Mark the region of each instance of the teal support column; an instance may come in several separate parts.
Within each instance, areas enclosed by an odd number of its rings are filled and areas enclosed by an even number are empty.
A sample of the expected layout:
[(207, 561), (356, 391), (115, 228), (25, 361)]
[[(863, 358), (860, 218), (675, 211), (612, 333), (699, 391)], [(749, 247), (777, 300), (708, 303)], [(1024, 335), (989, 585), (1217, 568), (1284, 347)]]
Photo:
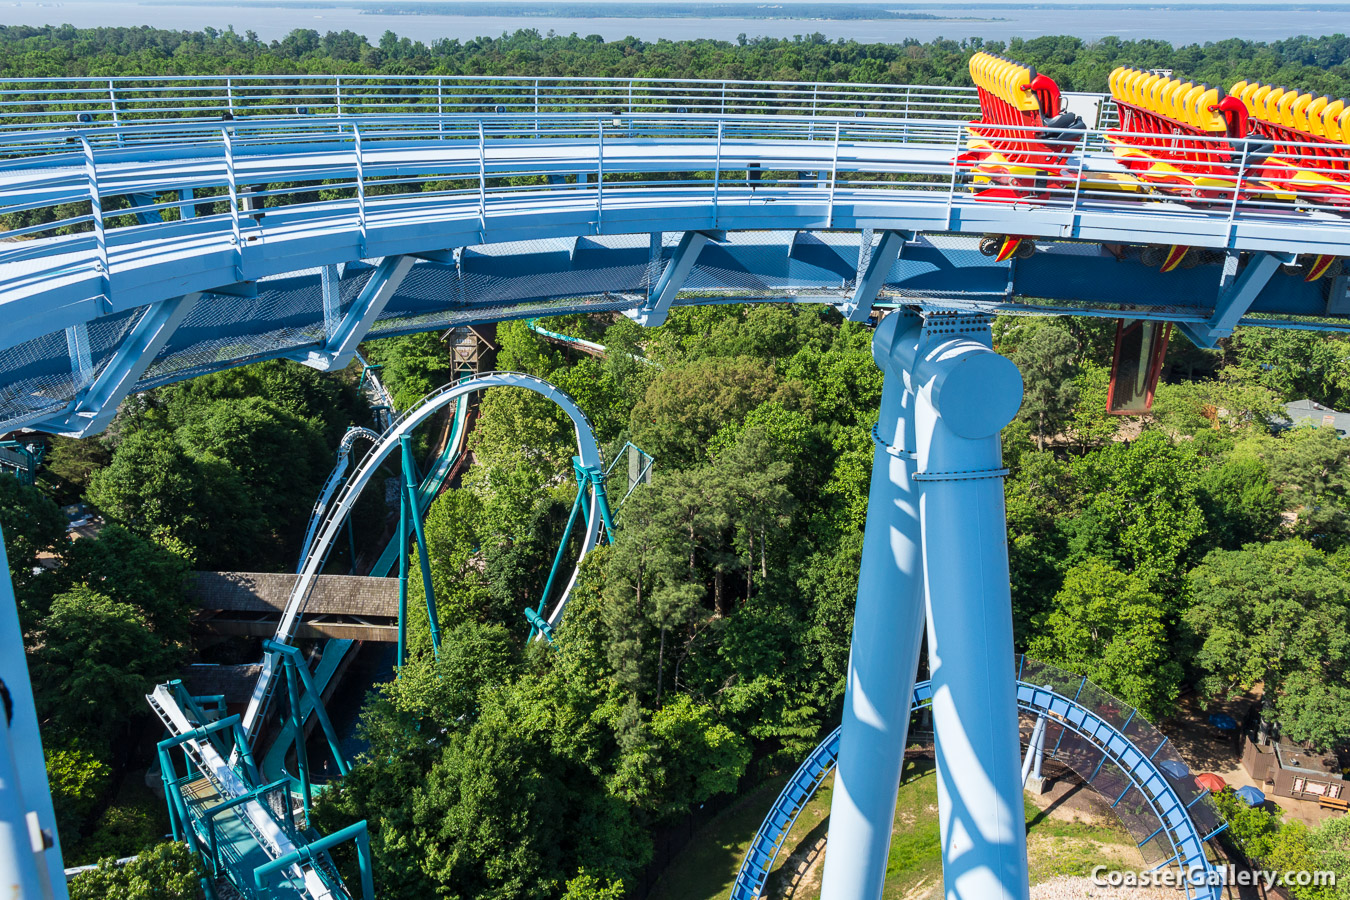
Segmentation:
[[(399, 591), (397, 653), (397, 667), (405, 664), (407, 657), (408, 576), (409, 561), (408, 556), (408, 523), (409, 501), (407, 488), (402, 486), (399, 492), (400, 506), (398, 531), (399, 565)], [(402, 478), (406, 486), (407, 476), (405, 472)]]
[(250, 784), (256, 785), (262, 781), (250, 748), (240, 725), (237, 723), (230, 729), (246, 775)]
[(1016, 413), (1022, 400), (1022, 379), (1014, 363), (992, 351), (988, 317), (941, 312), (929, 315), (914, 354), (909, 380), (917, 395), (915, 409), (921, 522), (941, 840), (946, 900), (1028, 900), (1029, 890), (1017, 707), (1000, 432)]
[(174, 783), (177, 779), (177, 774), (172, 759), (171, 753), (166, 748), (159, 748), (157, 752), (161, 768), (161, 783), (165, 792), (166, 804), (168, 808), (172, 834), (175, 841), (182, 841), (184, 824), (179, 809), (178, 800)]
[(416, 495), (417, 487), (420, 483), (416, 476), (416, 468), (413, 461), (410, 435), (404, 434), (400, 438), (404, 475), (404, 490), (407, 500), (407, 511), (411, 521), (419, 554), (419, 559), (434, 655), (439, 657), (440, 641), (440, 632), (428, 554), (423, 525), (419, 513)]
[(303, 722), (300, 707), (300, 692), (296, 671), (297, 663), (293, 657), (288, 654), (283, 654), (290, 707), (289, 716), (293, 744), (295, 748), (297, 769), (300, 782), (303, 805), (307, 821), (310, 815), (312, 802), (312, 791)]
[(590, 479), (597, 506), (604, 525), (605, 535), (611, 544), (614, 539), (614, 523), (606, 492), (605, 476), (603, 470), (595, 466), (590, 472)]
[(314, 715), (324, 733), (339, 773), (344, 776), (351, 770), (341, 750), (339, 739), (323, 704), (321, 694), (298, 648), (288, 645), (278, 644), (270, 640), (264, 640), (264, 651), (278, 653), (286, 657), (291, 667), (290, 671), (296, 674), (305, 693), (311, 697)]
[[(587, 473), (587, 469), (582, 463), (579, 457), (573, 457), (574, 467), (574, 474), (577, 480), (579, 492), (584, 494), (589, 492), (590, 480)], [(589, 530), (591, 522), (591, 512), (589, 504), (582, 500), (582, 509), (585, 525)]]
[(914, 478), (914, 394), (906, 388), (903, 369), (893, 361), (893, 349), (903, 341), (912, 345), (919, 332), (920, 319), (902, 312), (885, 316), (873, 340), (873, 357), (884, 374), (880, 416), (874, 432), (875, 446), (842, 722), (839, 752), (821, 894), (822, 900), (877, 900), (882, 893), (923, 631), (924, 616), (918, 493)]
[[(536, 617), (542, 617), (546, 607), (548, 598), (551, 594), (567, 545), (579, 511), (582, 506), (585, 493), (582, 487), (579, 483), (577, 494), (571, 509), (560, 544), (554, 558), (538, 608), (534, 610)], [(530, 619), (531, 623), (529, 639), (533, 639), (538, 628), (533, 619)]]

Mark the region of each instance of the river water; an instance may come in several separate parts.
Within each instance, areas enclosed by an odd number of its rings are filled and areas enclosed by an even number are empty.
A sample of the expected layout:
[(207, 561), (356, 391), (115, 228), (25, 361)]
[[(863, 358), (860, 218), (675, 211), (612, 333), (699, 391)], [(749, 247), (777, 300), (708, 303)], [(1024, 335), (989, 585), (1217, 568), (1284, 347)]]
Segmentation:
[(1178, 45), (1236, 37), (1268, 41), (1299, 35), (1325, 35), (1350, 31), (1350, 6), (1340, 10), (1275, 11), (1224, 4), (1222, 10), (1114, 9), (944, 7), (941, 20), (799, 20), (656, 18), (593, 18), (409, 15), (367, 15), (352, 9), (286, 9), (245, 2), (155, 5), (117, 0), (0, 0), (0, 25), (72, 24), (81, 27), (148, 24), (175, 30), (198, 30), (206, 26), (256, 32), (264, 40), (279, 39), (295, 29), (313, 29), (320, 32), (352, 30), (377, 40), (387, 29), (426, 42), (441, 38), (471, 39), (530, 27), (544, 33), (599, 35), (608, 41), (632, 35), (643, 40), (709, 38), (735, 40), (737, 35), (783, 37), (819, 32), (830, 38), (888, 42), (975, 37), (1004, 40), (1066, 33), (1090, 40), (1113, 34), (1128, 39), (1150, 38), (1166, 40)]

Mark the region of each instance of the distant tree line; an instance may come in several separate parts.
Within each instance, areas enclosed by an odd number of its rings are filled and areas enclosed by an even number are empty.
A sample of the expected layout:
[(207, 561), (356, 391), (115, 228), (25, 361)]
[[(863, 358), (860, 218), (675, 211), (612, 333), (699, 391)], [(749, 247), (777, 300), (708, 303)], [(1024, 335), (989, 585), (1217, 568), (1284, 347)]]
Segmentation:
[(452, 75), (726, 79), (970, 85), (967, 58), (977, 50), (1006, 53), (1056, 78), (1063, 89), (1104, 92), (1108, 73), (1117, 65), (1172, 69), (1187, 78), (1227, 87), (1240, 79), (1258, 79), (1335, 97), (1350, 94), (1350, 39), (1342, 34), (1264, 42), (1235, 39), (1176, 47), (1162, 40), (1127, 40), (1111, 37), (1091, 42), (1065, 35), (1004, 42), (978, 39), (866, 44), (812, 33), (788, 39), (740, 37), (736, 40), (644, 41), (631, 37), (608, 42), (596, 35), (543, 35), (531, 28), (504, 35), (422, 42), (387, 31), (376, 43), (357, 33), (299, 29), (280, 40), (262, 41), (254, 33), (208, 28), (196, 33), (144, 27), (80, 29), (64, 26), (0, 26), (0, 76), (30, 78), (65, 76), (316, 74)]

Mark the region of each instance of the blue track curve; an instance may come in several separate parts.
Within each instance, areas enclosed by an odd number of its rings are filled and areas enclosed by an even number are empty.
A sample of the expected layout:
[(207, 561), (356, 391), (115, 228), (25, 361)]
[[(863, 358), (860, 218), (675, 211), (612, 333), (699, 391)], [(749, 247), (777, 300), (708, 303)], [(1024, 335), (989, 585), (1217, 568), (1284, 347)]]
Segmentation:
[[(1016, 689), (1019, 710), (1050, 716), (1052, 721), (1089, 740), (1128, 775), (1132, 785), (1143, 793), (1163, 825), (1162, 830), (1176, 853), (1159, 867), (1176, 863), (1184, 872), (1217, 872), (1205, 855), (1204, 842), (1213, 835), (1202, 835), (1178, 794), (1158, 767), (1119, 730), (1090, 709), (1053, 690), (1019, 681)], [(730, 900), (758, 900), (788, 834), (805, 805), (836, 766), (841, 731), (837, 728), (820, 743), (788, 781), (759, 828), (740, 867), (730, 894)], [(912, 698), (912, 712), (932, 704), (931, 682), (917, 682)], [(1217, 886), (1186, 887), (1187, 898), (1219, 900), (1221, 892)]]
[[(1209, 344), (1238, 323), (1350, 328), (1350, 285), (1270, 276), (1277, 264), (1310, 253), (1350, 257), (1350, 221), (1331, 211), (1274, 206), (1235, 193), (1230, 202), (1095, 189), (1092, 177), (1124, 177), (1103, 131), (1087, 131), (1073, 162), (1088, 185), (1034, 204), (981, 202), (961, 184), (955, 163), (972, 97), (951, 89), (897, 86), (875, 91), (886, 103), (859, 98), (860, 119), (836, 103), (805, 116), (799, 98), (685, 109), (634, 101), (614, 115), (597, 102), (553, 106), (587, 111), (522, 114), (516, 101), (453, 115), (404, 91), (368, 92), (345, 108), (337, 86), (337, 115), (296, 115), (283, 106), (225, 123), (185, 102), (183, 118), (72, 126), (44, 121), (0, 128), (0, 219), (40, 222), (0, 232), (0, 427), (87, 434), (103, 428), (125, 393), (262, 358), (287, 357), (324, 369), (347, 364), (359, 339), (566, 311), (633, 310), (654, 302), (781, 301), (856, 304), (873, 230), (912, 234), (891, 271), (867, 276), (892, 302), (1165, 319), (1181, 323)], [(1141, 263), (1136, 249), (1141, 245), (1177, 244), (1216, 252), (1188, 271), (1163, 274)], [(1047, 242), (1031, 258), (997, 264), (973, 251), (982, 233), (1027, 235)], [(659, 236), (699, 233), (712, 239), (675, 285), (657, 279), (677, 268), (677, 251)], [(945, 107), (909, 107), (909, 94), (943, 94)], [(285, 79), (270, 79), (271, 97), (285, 94)], [(857, 86), (815, 87), (844, 97)]]
[[(898, 229), (913, 232), (1018, 233), (1045, 238), (1350, 255), (1350, 225), (1339, 217), (1237, 204), (1234, 208), (1122, 197), (1087, 197), (1035, 206), (982, 202), (958, 186), (941, 184), (964, 132), (959, 122), (935, 126), (928, 142), (912, 141), (909, 123), (848, 124), (836, 142), (832, 123), (739, 117), (655, 118), (632, 122), (622, 135), (603, 136), (604, 122), (593, 117), (553, 117), (541, 134), (531, 130), (536, 122), (503, 116), (488, 122), (453, 120), (428, 133), (426, 120), (374, 118), (359, 152), (349, 119), (237, 125), (232, 134), (196, 125), (136, 126), (123, 139), (156, 142), (153, 147), (97, 151), (92, 155), (100, 195), (164, 195), (256, 186), (300, 184), (323, 178), (354, 186), (374, 177), (409, 182), (464, 181), (464, 189), (299, 203), (267, 210), (265, 215), (219, 214), (30, 240), (0, 255), (0, 306), (39, 295), (66, 309), (66, 324), (111, 311), (310, 267), (401, 253), (436, 253), (449, 248), (527, 239), (700, 230)], [(45, 209), (88, 201), (91, 187), (80, 154), (68, 151), (6, 162), (0, 178), (0, 210)], [(753, 164), (768, 170), (833, 172), (829, 184), (793, 179), (749, 187), (743, 181), (724, 184), (687, 177), (690, 173), (744, 169)], [(580, 173), (647, 178), (604, 189), (590, 185), (487, 187), (488, 180)], [(1114, 171), (1114, 158), (1103, 139), (1094, 160)], [(93, 136), (111, 143), (127, 128)], [(829, 131), (811, 138), (810, 125)]]

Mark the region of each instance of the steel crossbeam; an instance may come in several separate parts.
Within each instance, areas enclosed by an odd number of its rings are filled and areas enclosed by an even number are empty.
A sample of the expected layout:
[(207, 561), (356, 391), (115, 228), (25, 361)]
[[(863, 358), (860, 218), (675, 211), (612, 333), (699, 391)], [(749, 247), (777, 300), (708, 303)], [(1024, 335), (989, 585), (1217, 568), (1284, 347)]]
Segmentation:
[[(717, 232), (689, 231), (684, 234), (654, 287), (647, 302), (637, 309), (626, 314), (645, 327), (657, 327), (664, 323), (668, 316), (669, 310), (682, 286), (692, 271), (704, 247), (710, 242), (719, 239)], [(725, 239), (725, 232), (719, 238)]]
[(913, 233), (889, 230), (884, 232), (879, 245), (873, 250), (870, 245), (869, 236), (864, 231), (864, 245), (870, 254), (865, 266), (861, 266), (857, 285), (850, 299), (840, 306), (840, 311), (849, 322), (865, 322), (871, 312), (872, 307), (894, 263), (898, 259), (905, 242), (913, 239)]
[(394, 295), (416, 261), (413, 256), (389, 256), (382, 260), (351, 308), (336, 326), (324, 347), (319, 350), (305, 350), (292, 355), (292, 359), (319, 370), (339, 370), (345, 368), (353, 359), (358, 345), (388, 302)]
[(1282, 263), (1293, 262), (1290, 254), (1257, 253), (1240, 273), (1236, 274), (1237, 254), (1228, 254), (1222, 276), (1222, 289), (1218, 297), (1212, 316), (1203, 324), (1183, 323), (1179, 326), (1198, 347), (1214, 348), (1219, 339), (1229, 336)]
[[(83, 390), (65, 413), (35, 424), (39, 428), (73, 437), (83, 437), (103, 430), (112, 419), (118, 407), (200, 299), (201, 293), (193, 293), (157, 304), (149, 308), (121, 344), (99, 374)], [(88, 336), (86, 330), (79, 352), (82, 356), (78, 366), (81, 371), (92, 371), (88, 356)], [(84, 329), (82, 324), (73, 328)]]

